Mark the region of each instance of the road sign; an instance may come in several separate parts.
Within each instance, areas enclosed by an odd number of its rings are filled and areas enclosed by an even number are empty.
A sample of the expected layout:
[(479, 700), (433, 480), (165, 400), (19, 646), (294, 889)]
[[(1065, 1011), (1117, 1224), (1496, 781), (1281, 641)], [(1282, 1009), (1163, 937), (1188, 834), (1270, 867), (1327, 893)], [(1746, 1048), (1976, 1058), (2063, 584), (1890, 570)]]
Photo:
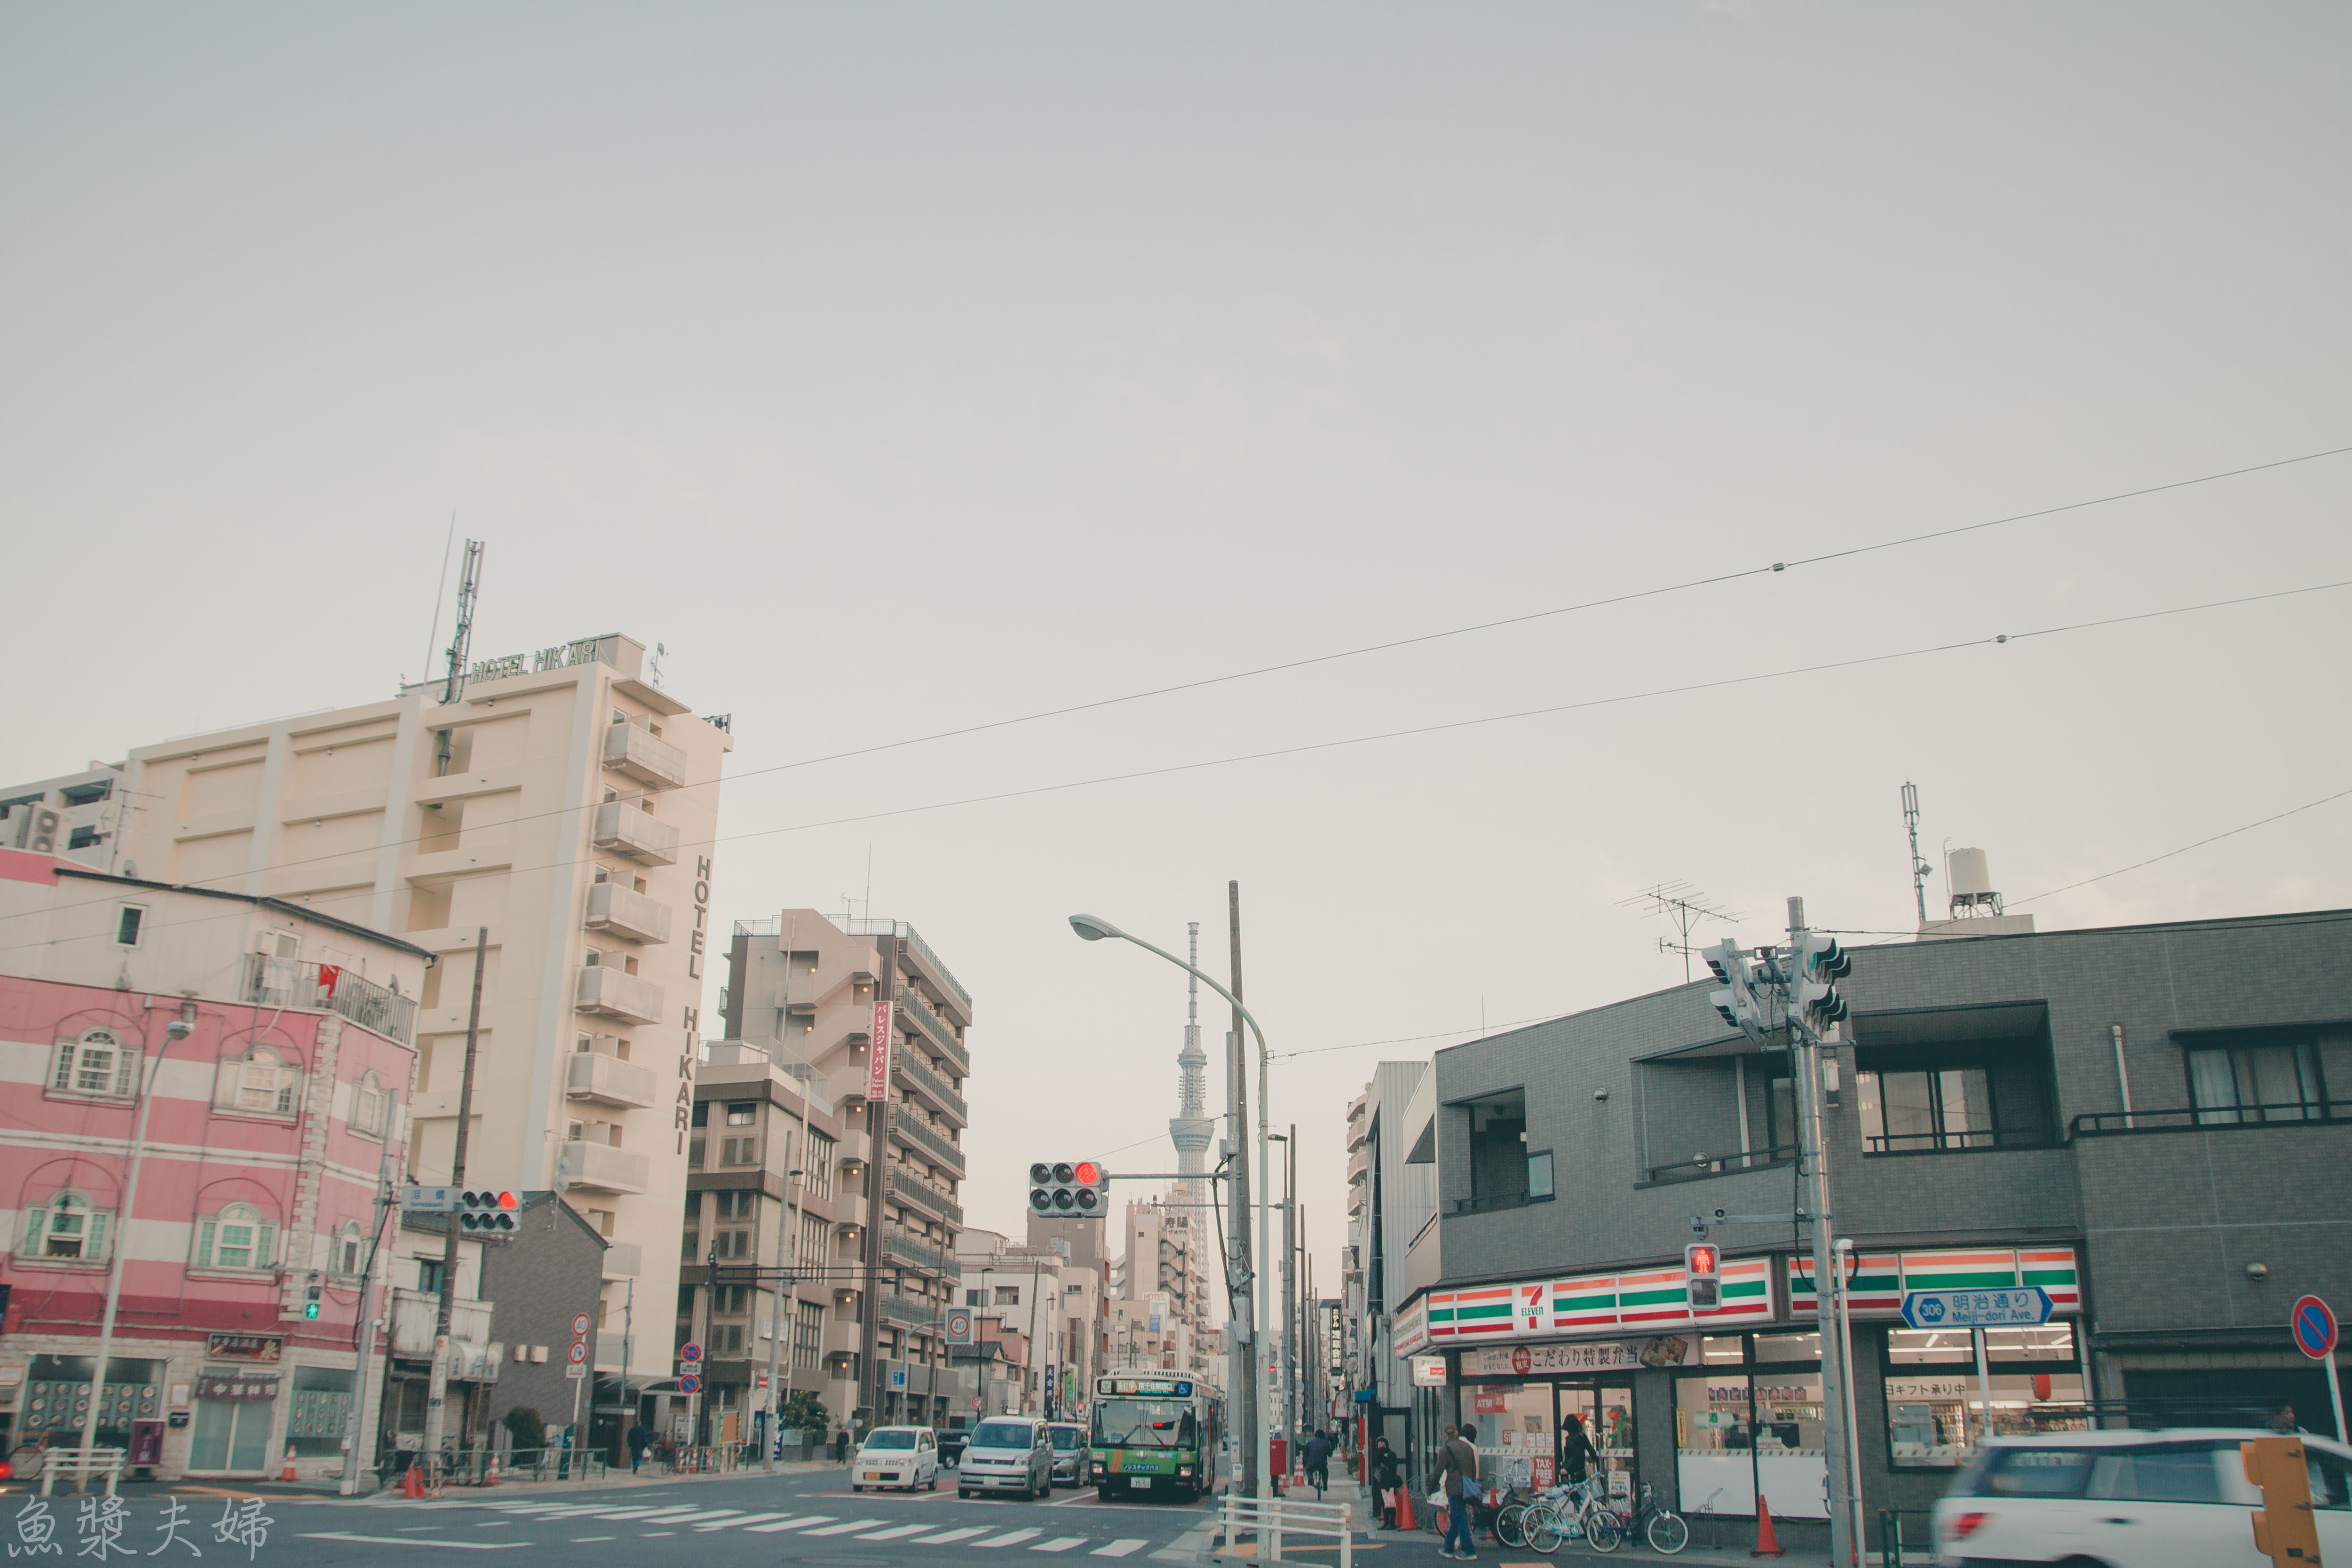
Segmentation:
[(593, 1325), (591, 1314), (582, 1311), (575, 1314), (572, 1321), (572, 1331), (574, 1335), (583, 1337), (589, 1333)]
[(754, 1373), (753, 1383), (754, 1393), (766, 1393), (769, 1386), (769, 1375), (764, 1370)]
[(950, 1343), (968, 1344), (973, 1342), (973, 1315), (969, 1309), (950, 1309), (945, 1315), (946, 1337)]
[(690, 1394), (699, 1393), (702, 1382), (698, 1375), (691, 1373), (682, 1374), (678, 1381), (680, 1393)]
[(2307, 1357), (2314, 1360), (2326, 1360), (2337, 1344), (2338, 1328), (2336, 1319), (2326, 1302), (2316, 1296), (2305, 1295), (2294, 1302), (2291, 1317), (2291, 1331), (2298, 1349)]
[(401, 1190), (401, 1206), (405, 1211), (413, 1213), (452, 1213), (457, 1208), (457, 1189), (453, 1186), (436, 1186), (405, 1184)]
[(702, 1356), (702, 1349), (698, 1343), (688, 1342), (679, 1351), (679, 1360), (689, 1364), (698, 1363)]
[(568, 1347), (567, 1357), (568, 1361), (574, 1364), (585, 1363), (588, 1354), (588, 1346), (584, 1341), (576, 1340)]
[(1915, 1329), (1970, 1329), (1990, 1327), (2034, 1326), (2049, 1321), (2054, 1307), (2048, 1293), (2039, 1286), (1983, 1290), (1939, 1290), (1906, 1292), (1901, 1308), (1904, 1320)]
[(566, 1366), (566, 1375), (570, 1378), (584, 1378), (586, 1371), (585, 1366), (576, 1362)]

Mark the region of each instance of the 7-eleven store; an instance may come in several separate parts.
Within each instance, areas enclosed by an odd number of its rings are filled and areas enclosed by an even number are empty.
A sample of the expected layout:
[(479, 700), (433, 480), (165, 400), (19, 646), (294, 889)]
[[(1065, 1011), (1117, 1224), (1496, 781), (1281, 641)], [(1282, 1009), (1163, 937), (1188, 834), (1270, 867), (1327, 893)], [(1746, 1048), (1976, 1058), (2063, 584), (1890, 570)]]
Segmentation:
[[(1548, 1485), (1559, 1471), (1563, 1426), (1573, 1417), (1608, 1465), (1612, 1488), (1630, 1496), (1648, 1482), (1662, 1501), (1700, 1522), (1706, 1514), (1752, 1520), (1759, 1495), (1779, 1519), (1827, 1517), (1821, 1361), (1811, 1258), (1778, 1253), (1725, 1260), (1719, 1307), (1693, 1313), (1680, 1267), (1430, 1289), (1405, 1304), (1394, 1322), (1397, 1354), (1415, 1360), (1415, 1447), (1444, 1421), (1471, 1421), (1490, 1479)], [(1858, 1258), (1851, 1286), (1857, 1423), (1866, 1489), (1883, 1494), (1870, 1472), (1948, 1471), (1981, 1427), (1980, 1398), (1988, 1394), (1996, 1434), (2087, 1426), (2075, 1324), (2081, 1303), (2077, 1255), (2071, 1247), (1872, 1252)], [(2057, 1315), (2045, 1328), (1987, 1331), (1988, 1387), (1979, 1389), (1974, 1344), (1968, 1331), (1914, 1331), (1900, 1318), (1905, 1291), (2032, 1288), (2047, 1289)]]

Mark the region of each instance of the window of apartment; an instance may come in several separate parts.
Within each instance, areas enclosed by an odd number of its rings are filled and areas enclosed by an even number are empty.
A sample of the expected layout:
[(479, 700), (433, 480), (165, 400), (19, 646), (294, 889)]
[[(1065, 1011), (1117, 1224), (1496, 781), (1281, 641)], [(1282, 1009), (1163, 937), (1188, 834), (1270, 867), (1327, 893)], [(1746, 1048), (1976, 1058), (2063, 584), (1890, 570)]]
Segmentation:
[(348, 1221), (341, 1229), (334, 1240), (331, 1256), (333, 1270), (339, 1275), (347, 1278), (358, 1278), (362, 1272), (366, 1255), (365, 1238), (356, 1221)]
[(1528, 1153), (1528, 1159), (1527, 1192), (1530, 1200), (1553, 1196), (1553, 1154), (1548, 1150)]
[(716, 1232), (712, 1242), (719, 1259), (741, 1259), (751, 1256), (753, 1233), (748, 1229), (729, 1229)]
[(706, 1145), (704, 1138), (697, 1137), (689, 1140), (688, 1151), (689, 1171), (698, 1171), (704, 1169)]
[(120, 907), (116, 944), (127, 947), (139, 946), (142, 931), (145, 909), (137, 905), (126, 904)]
[(820, 1198), (831, 1198), (835, 1189), (835, 1141), (812, 1128), (807, 1136), (807, 1151), (802, 1180), (810, 1193)]
[(712, 1311), (718, 1316), (742, 1316), (748, 1311), (749, 1288), (740, 1284), (718, 1286), (714, 1289), (712, 1298)]
[(443, 1260), (435, 1258), (418, 1258), (418, 1289), (421, 1293), (437, 1296), (442, 1287), (445, 1266)]
[(58, 1041), (50, 1084), (52, 1092), (79, 1096), (129, 1098), (136, 1094), (142, 1053), (123, 1046), (113, 1032), (91, 1028), (74, 1039)]
[(223, 1059), (216, 1080), (215, 1108), (242, 1113), (264, 1115), (292, 1115), (300, 1073), (276, 1050), (267, 1046), (256, 1046), (244, 1055)]
[(87, 1194), (68, 1191), (57, 1193), (47, 1204), (29, 1209), (18, 1257), (31, 1258), (92, 1261), (105, 1258), (110, 1212), (94, 1207)]
[(98, 843), (100, 836), (98, 828), (87, 826), (75, 827), (69, 830), (68, 850), (76, 850), (89, 847)]
[(1020, 1305), (1020, 1291), (1018, 1286), (998, 1286), (994, 1288), (994, 1305), (1000, 1307)]
[(261, 1270), (270, 1268), (275, 1263), (276, 1227), (266, 1220), (250, 1205), (235, 1203), (208, 1216), (200, 1216), (196, 1226), (194, 1267), (200, 1268)]
[(751, 1165), (760, 1162), (760, 1142), (757, 1136), (724, 1137), (721, 1141), (720, 1164), (730, 1166)]
[(1529, 1183), (1536, 1172), (1528, 1149), (1526, 1097), (1523, 1089), (1515, 1089), (1464, 1103), (1460, 1108), (1467, 1119), (1470, 1190), (1466, 1197), (1455, 1200), (1456, 1213), (1484, 1211), (1521, 1205), (1536, 1198)]
[(964, 1291), (964, 1305), (968, 1307), (981, 1307), (986, 1304), (984, 1291), (976, 1288)]
[(1867, 1151), (1874, 1153), (1994, 1147), (1997, 1139), (1988, 1070), (1980, 1066), (1912, 1071), (1864, 1071), (1857, 1074), (1857, 1089)]
[(2185, 1053), (2191, 1100), (2200, 1125), (2229, 1125), (2268, 1121), (2316, 1120), (2325, 1116), (2326, 1097), (2321, 1078), (2315, 1038), (2252, 1036), (2193, 1046)]
[(726, 1125), (732, 1127), (747, 1127), (756, 1124), (758, 1107), (756, 1102), (730, 1102), (726, 1108)]
[(801, 1229), (799, 1260), (803, 1269), (814, 1273), (821, 1269), (828, 1255), (830, 1226), (828, 1222), (818, 1215), (803, 1214), (801, 1219)]
[(694, 1104), (691, 1115), (691, 1126), (698, 1129), (707, 1127), (709, 1119), (709, 1101), (698, 1101)]
[(792, 1364), (795, 1369), (813, 1370), (817, 1367), (822, 1352), (824, 1309), (819, 1304), (796, 1301), (792, 1341)]
[(715, 1325), (713, 1329), (711, 1352), (715, 1355), (740, 1356), (743, 1351), (745, 1325), (739, 1323)]
[(372, 1137), (382, 1138), (387, 1101), (380, 1076), (372, 1070), (364, 1073), (354, 1088), (349, 1123), (352, 1131)]
[(757, 1194), (746, 1189), (715, 1194), (718, 1216), (723, 1219), (741, 1219), (750, 1217), (754, 1212)]

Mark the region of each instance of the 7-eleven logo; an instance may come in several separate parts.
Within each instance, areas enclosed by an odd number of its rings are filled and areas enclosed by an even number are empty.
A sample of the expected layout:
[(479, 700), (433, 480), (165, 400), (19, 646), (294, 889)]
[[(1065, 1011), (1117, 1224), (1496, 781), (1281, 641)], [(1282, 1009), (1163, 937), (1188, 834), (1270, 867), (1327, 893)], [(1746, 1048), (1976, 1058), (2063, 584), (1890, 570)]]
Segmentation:
[(1535, 1331), (1541, 1328), (1542, 1300), (1546, 1287), (1540, 1284), (1518, 1287), (1519, 1312), (1522, 1329)]

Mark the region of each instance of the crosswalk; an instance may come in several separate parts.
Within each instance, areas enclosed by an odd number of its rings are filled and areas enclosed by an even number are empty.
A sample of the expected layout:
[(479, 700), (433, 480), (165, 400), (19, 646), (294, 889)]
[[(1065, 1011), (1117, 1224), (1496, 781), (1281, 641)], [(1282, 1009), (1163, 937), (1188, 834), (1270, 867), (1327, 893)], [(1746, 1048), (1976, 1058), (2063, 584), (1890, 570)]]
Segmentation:
[[(807, 1538), (831, 1538), (864, 1542), (900, 1542), (911, 1545), (954, 1545), (971, 1551), (1024, 1550), (1049, 1554), (1077, 1552), (1114, 1559), (1128, 1557), (1151, 1544), (1147, 1538), (1119, 1538), (1097, 1545), (1095, 1537), (1080, 1535), (1046, 1536), (1044, 1528), (1026, 1527), (993, 1532), (987, 1527), (937, 1528), (932, 1522), (901, 1523), (887, 1519), (704, 1508), (689, 1505), (655, 1507), (520, 1501), (485, 1505), (492, 1511), (523, 1521), (550, 1523), (571, 1521), (594, 1526), (620, 1523), (656, 1527), (640, 1534), (667, 1534), (687, 1527), (700, 1534), (740, 1529), (747, 1533), (793, 1533)], [(573, 1544), (614, 1540), (606, 1534), (571, 1538)]]

